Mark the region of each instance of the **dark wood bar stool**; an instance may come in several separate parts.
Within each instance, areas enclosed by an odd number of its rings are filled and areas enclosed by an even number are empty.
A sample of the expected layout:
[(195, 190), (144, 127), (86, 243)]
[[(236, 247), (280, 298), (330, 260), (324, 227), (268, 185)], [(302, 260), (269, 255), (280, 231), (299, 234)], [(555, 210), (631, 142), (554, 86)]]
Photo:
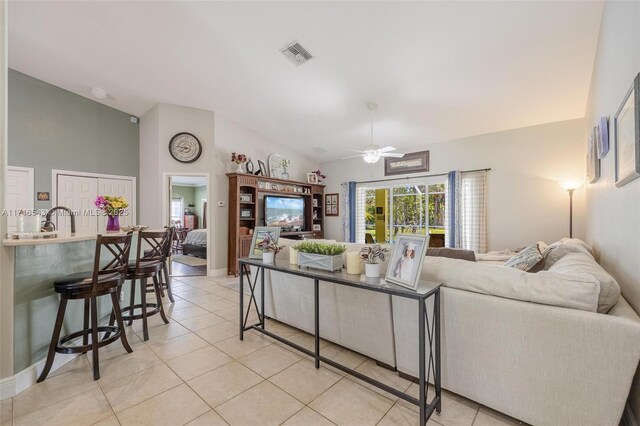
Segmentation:
[[(99, 348), (114, 342), (119, 339), (127, 352), (133, 352), (126, 338), (123, 319), (119, 303), (118, 290), (124, 281), (127, 269), (132, 237), (132, 232), (124, 236), (108, 236), (98, 235), (94, 260), (93, 273), (89, 272), (72, 274), (59, 279), (54, 282), (54, 291), (61, 295), (60, 304), (44, 369), (36, 381), (41, 382), (45, 380), (51, 369), (56, 352), (68, 354), (77, 353), (85, 353), (91, 350), (93, 359), (93, 375), (95, 380), (100, 379), (99, 364)], [(84, 317), (84, 328), (60, 338), (61, 330), (63, 326), (65, 313), (68, 300), (77, 300), (82, 298), (85, 302)], [(110, 295), (113, 306), (112, 313), (118, 325), (98, 326), (97, 297)], [(108, 251), (112, 256), (106, 264), (101, 268), (101, 255)], [(65, 344), (81, 337), (84, 344), (74, 346)], [(106, 333), (101, 341), (98, 337), (98, 333)], [(89, 328), (89, 314), (91, 318), (91, 324)], [(91, 343), (88, 342), (91, 334)]]
[(174, 239), (176, 230), (173, 226), (167, 229), (170, 231), (170, 235), (164, 248), (164, 257), (162, 263), (162, 272), (161, 277), (164, 277), (164, 279), (161, 278), (161, 290), (166, 290), (170, 301), (174, 304), (176, 302), (172, 293), (171, 284), (171, 280), (168, 269), (168, 261), (172, 254), (172, 243)]
[[(163, 260), (165, 259), (166, 245), (171, 245), (172, 230), (168, 229), (164, 231), (140, 231), (138, 237), (138, 244), (135, 264), (130, 262), (125, 278), (132, 281), (130, 300), (130, 305), (122, 308), (123, 318), (131, 325), (133, 320), (142, 319), (143, 325), (143, 338), (146, 342), (149, 338), (147, 321), (149, 317), (159, 313), (165, 323), (169, 323), (164, 311), (160, 293), (161, 289), (159, 275), (163, 268)], [(136, 282), (140, 282), (141, 303), (135, 304)], [(156, 294), (156, 303), (147, 303), (147, 292)], [(144, 254), (142, 250), (143, 243), (149, 245), (150, 249)], [(116, 319), (113, 312), (110, 323)], [(148, 278), (152, 278), (152, 285), (148, 284)], [(136, 313), (137, 309), (141, 313)]]

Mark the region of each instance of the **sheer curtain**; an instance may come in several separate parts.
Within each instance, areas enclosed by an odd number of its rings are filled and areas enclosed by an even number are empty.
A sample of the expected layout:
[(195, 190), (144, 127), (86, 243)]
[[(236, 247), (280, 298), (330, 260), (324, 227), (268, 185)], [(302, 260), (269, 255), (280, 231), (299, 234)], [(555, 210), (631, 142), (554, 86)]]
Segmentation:
[(447, 196), (447, 246), (472, 250), (479, 253), (485, 253), (487, 248), (487, 171), (464, 172), (454, 171), (449, 173), (449, 186)]
[(349, 182), (341, 184), (341, 211), (343, 230), (343, 241), (348, 242), (355, 242), (356, 229), (357, 225), (356, 216), (356, 182)]

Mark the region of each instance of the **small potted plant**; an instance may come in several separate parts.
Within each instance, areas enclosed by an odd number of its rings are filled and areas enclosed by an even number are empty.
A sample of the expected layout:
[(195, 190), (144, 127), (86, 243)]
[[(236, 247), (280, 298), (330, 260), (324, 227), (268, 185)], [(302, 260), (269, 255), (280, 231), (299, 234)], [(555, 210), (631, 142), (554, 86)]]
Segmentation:
[(323, 243), (311, 241), (305, 241), (293, 247), (298, 253), (298, 265), (302, 267), (309, 267), (333, 272), (342, 269), (344, 265), (343, 253), (346, 251), (346, 245)]
[(289, 173), (288, 175), (287, 169), (289, 166), (291, 162), (290, 160), (286, 159), (282, 159), (281, 164), (282, 170), (283, 168), (283, 173), (281, 173), (281, 177), (284, 179), (288, 179), (289, 177)]
[(263, 263), (274, 263), (275, 257), (281, 250), (286, 247), (283, 245), (278, 245), (271, 240), (265, 241), (259, 245), (263, 252)]
[(386, 254), (390, 251), (386, 248), (382, 248), (379, 244), (376, 244), (364, 247), (360, 250), (360, 257), (365, 263), (365, 276), (372, 278), (376, 278), (380, 276), (380, 262), (384, 262)]
[(246, 162), (248, 160), (247, 159), (246, 155), (233, 152), (231, 156), (231, 160), (237, 165), (237, 168), (236, 173), (244, 173), (243, 169), (242, 168), (242, 164)]

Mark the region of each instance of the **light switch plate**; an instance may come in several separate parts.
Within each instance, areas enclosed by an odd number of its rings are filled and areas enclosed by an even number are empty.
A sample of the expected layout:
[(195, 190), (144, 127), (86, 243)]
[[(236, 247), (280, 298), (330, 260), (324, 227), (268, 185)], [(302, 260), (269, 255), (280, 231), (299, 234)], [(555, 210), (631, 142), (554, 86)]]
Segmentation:
[(217, 205), (220, 207), (224, 207), (226, 206), (226, 202), (224, 201), (218, 201)]

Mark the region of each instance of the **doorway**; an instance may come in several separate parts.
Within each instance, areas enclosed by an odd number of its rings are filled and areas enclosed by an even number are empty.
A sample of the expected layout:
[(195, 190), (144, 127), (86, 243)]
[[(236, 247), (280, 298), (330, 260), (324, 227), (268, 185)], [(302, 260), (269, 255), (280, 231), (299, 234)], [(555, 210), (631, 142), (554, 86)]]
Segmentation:
[(168, 226), (174, 226), (176, 230), (176, 237), (173, 243), (170, 265), (170, 275), (176, 277), (208, 276), (210, 260), (208, 251), (209, 231), (207, 226), (209, 213), (209, 175), (205, 173), (164, 173), (165, 188), (164, 195), (163, 222)]

